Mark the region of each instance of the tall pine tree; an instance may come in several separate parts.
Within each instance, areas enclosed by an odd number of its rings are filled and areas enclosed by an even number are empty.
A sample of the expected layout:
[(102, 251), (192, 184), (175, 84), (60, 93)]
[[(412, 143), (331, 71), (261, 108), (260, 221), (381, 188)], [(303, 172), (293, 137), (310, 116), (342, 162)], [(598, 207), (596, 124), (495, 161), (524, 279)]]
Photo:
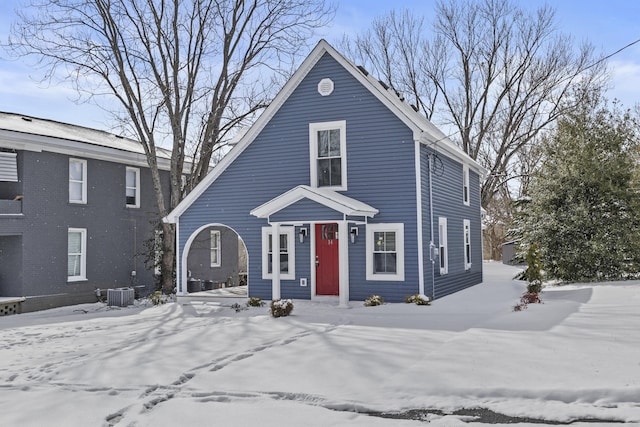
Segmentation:
[(521, 234), (521, 248), (524, 252), (532, 243), (539, 245), (543, 265), (548, 277), (568, 281), (582, 281), (626, 278), (638, 271), (640, 255), (640, 206), (637, 192), (634, 188), (634, 171), (637, 167), (637, 123), (630, 114), (619, 110), (615, 104), (611, 110), (598, 99), (583, 108), (559, 120), (556, 131), (546, 143), (544, 162), (533, 182), (529, 202), (523, 205), (523, 211), (518, 221)]

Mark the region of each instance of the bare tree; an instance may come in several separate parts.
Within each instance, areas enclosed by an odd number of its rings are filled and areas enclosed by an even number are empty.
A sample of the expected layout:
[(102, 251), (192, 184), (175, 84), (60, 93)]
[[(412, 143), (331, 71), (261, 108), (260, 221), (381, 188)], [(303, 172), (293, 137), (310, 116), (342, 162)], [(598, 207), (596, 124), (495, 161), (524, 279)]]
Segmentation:
[(439, 0), (436, 5), (432, 34), (425, 33), (421, 20), (408, 12), (401, 14), (392, 13), (375, 21), (372, 29), (354, 40), (344, 39), (343, 46), (353, 45), (352, 53), (366, 67), (370, 67), (397, 90), (405, 91), (426, 116), (452, 132), (451, 137), (473, 158), (479, 161), (489, 172), (482, 186), (482, 206), (486, 208), (495, 196), (519, 174), (513, 164), (518, 154), (563, 113), (572, 109), (582, 101), (573, 89), (577, 86), (601, 87), (606, 84), (606, 65), (596, 57), (592, 47), (586, 43), (575, 49), (571, 38), (556, 30), (553, 10), (546, 5), (531, 13), (514, 5), (510, 0)]
[[(159, 216), (165, 216), (208, 171), (212, 156), (229, 138), (234, 130), (266, 106), (273, 95), (270, 79), (276, 79), (287, 73), (316, 28), (323, 26), (332, 18), (333, 10), (322, 0), (31, 0), (28, 6), (18, 11), (18, 21), (13, 25), (8, 45), (14, 54), (34, 57), (41, 68), (46, 71), (44, 78), (71, 82), (85, 98), (100, 102), (117, 100), (119, 107), (113, 114), (144, 147), (153, 180)], [(173, 289), (174, 231), (172, 224), (163, 224), (162, 288), (165, 292)], [(163, 146), (172, 150), (169, 190), (164, 189), (156, 156)], [(186, 164), (191, 166), (186, 188), (181, 184)]]

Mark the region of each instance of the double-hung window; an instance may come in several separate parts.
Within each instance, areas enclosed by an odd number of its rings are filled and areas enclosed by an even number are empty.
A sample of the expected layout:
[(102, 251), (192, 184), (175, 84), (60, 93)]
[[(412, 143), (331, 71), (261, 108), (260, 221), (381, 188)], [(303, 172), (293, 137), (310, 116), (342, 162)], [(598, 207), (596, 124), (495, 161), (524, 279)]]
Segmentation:
[(87, 161), (85, 160), (70, 158), (69, 161), (69, 202), (72, 203), (87, 204)]
[(211, 260), (210, 267), (221, 267), (221, 232), (218, 230), (211, 230), (210, 234), (211, 256), (210, 255)]
[(463, 204), (468, 206), (469, 204), (470, 206), (469, 181), (469, 169), (468, 165), (463, 165)]
[(309, 125), (310, 137), (310, 157), (311, 161), (310, 168), (311, 174), (310, 179), (312, 187), (329, 187), (336, 190), (347, 190), (346, 163), (346, 121), (336, 121), (334, 122), (313, 123)]
[(274, 251), (279, 251), (280, 257), (280, 278), (284, 280), (291, 280), (295, 279), (295, 255), (294, 232), (294, 227), (280, 227), (280, 235), (278, 239), (274, 239), (271, 226), (262, 228), (262, 275), (263, 279), (271, 279), (273, 274), (273, 265)]
[(68, 267), (67, 280), (70, 282), (75, 281), (86, 280), (86, 229), (74, 228), (68, 228)]
[(472, 264), (471, 255), (471, 241), (470, 224), (470, 220), (466, 219), (463, 220), (464, 240), (464, 256), (465, 268), (466, 270), (470, 269)]
[(140, 171), (138, 168), (128, 167), (126, 169), (125, 179), (126, 207), (136, 208), (140, 208)]
[(438, 236), (439, 242), (438, 246), (439, 260), (440, 274), (443, 275), (448, 273), (448, 259), (447, 236), (447, 217), (439, 217)]
[(366, 264), (367, 272), (367, 280), (394, 281), (400, 281), (404, 280), (404, 225), (400, 223), (396, 224), (367, 224), (367, 240), (366, 238), (367, 252)]

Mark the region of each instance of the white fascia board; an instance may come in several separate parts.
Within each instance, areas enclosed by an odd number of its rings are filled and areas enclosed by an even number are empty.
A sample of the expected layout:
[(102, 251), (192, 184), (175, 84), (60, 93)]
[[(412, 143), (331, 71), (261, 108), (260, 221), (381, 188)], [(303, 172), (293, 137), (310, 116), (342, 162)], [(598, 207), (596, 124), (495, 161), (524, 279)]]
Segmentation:
[[(148, 162), (145, 154), (116, 149), (89, 143), (71, 140), (62, 139), (41, 135), (23, 133), (4, 130), (0, 130), (0, 146), (13, 149), (35, 152), (49, 152), (118, 163), (134, 166), (138, 166), (148, 168)], [(158, 166), (161, 170), (170, 170), (170, 159), (159, 157), (157, 160)]]

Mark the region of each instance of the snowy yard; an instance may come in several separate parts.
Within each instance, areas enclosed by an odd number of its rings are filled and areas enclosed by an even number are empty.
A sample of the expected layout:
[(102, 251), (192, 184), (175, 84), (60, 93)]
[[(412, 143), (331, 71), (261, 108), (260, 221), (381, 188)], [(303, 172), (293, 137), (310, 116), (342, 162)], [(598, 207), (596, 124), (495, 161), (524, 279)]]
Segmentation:
[[(352, 301), (350, 309), (340, 309), (324, 302), (296, 301), (292, 317), (273, 319), (265, 306), (237, 312), (228, 307), (233, 302), (153, 306), (112, 309), (98, 303), (0, 318), (0, 424), (7, 426), (357, 426), (481, 425), (460, 408), (482, 408), (503, 415), (593, 426), (587, 418), (640, 424), (640, 282), (564, 286), (543, 292), (543, 304), (530, 306), (524, 312), (511, 312), (526, 284), (511, 280), (517, 269), (487, 262), (483, 284), (437, 301), (431, 306), (393, 304), (369, 308)], [(380, 412), (419, 414), (422, 420), (382, 418)]]

